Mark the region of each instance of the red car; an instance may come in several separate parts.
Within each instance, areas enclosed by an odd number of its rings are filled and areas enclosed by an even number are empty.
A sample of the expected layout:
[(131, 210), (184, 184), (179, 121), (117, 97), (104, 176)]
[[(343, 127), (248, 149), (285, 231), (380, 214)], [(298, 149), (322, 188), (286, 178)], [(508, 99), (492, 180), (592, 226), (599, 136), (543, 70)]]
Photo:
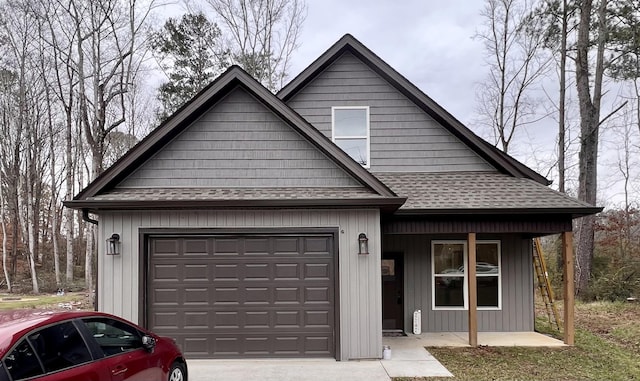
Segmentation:
[(0, 381), (36, 380), (59, 381), (99, 381), (150, 380), (187, 381), (187, 366), (184, 357), (172, 339), (160, 337), (123, 319), (104, 313), (84, 311), (80, 312), (48, 312), (29, 310), (18, 310), (0, 313)]

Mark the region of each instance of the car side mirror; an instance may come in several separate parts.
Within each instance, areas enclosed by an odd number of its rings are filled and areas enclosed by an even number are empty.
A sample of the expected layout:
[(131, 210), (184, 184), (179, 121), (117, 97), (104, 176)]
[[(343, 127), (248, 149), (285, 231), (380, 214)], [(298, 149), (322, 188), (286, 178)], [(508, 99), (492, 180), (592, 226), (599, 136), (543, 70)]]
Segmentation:
[(144, 335), (142, 338), (142, 345), (147, 351), (152, 352), (156, 345), (156, 339), (148, 335)]

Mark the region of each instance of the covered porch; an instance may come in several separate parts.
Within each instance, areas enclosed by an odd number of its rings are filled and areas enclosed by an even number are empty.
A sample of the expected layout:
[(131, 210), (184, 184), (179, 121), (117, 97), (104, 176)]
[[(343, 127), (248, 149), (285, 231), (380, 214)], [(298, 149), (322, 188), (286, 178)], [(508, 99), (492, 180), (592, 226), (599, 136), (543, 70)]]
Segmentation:
[(533, 238), (560, 233), (562, 239), (564, 316), (564, 345), (574, 345), (574, 263), (572, 225), (573, 219), (600, 212), (601, 208), (595, 207), (548, 188), (548, 182), (531, 174), (524, 176), (513, 176), (496, 172), (448, 172), (444, 173), (383, 174), (377, 175), (395, 192), (408, 200), (393, 214), (382, 217), (382, 248), (383, 330), (393, 328), (407, 333), (414, 332), (414, 313), (420, 309), (421, 333), (437, 335), (458, 343), (461, 332), (466, 333), (466, 345), (477, 346), (497, 332), (512, 336), (519, 332), (535, 333)]
[[(485, 221), (438, 221), (432, 217), (431, 222), (413, 216), (409, 218), (398, 218), (383, 224), (383, 328), (389, 329), (389, 317), (400, 316), (400, 322), (395, 328), (409, 334), (413, 332), (415, 321), (413, 312), (420, 309), (422, 322), (418, 323), (423, 334), (396, 338), (385, 336), (384, 340), (403, 342), (419, 340), (423, 346), (553, 346), (574, 344), (574, 285), (573, 240), (570, 218), (558, 219), (553, 222), (524, 218), (481, 218)], [(562, 239), (564, 302), (563, 330), (564, 342), (534, 332), (534, 289), (532, 237), (559, 233)], [(463, 301), (443, 305), (443, 283), (458, 280), (457, 292)], [(442, 247), (465, 252), (454, 265), (442, 265), (438, 256)], [(389, 277), (384, 268), (392, 258), (397, 269), (396, 283), (401, 283), (401, 287), (391, 290), (397, 297), (389, 296)], [(495, 247), (495, 254), (486, 248)], [(496, 297), (487, 297), (492, 291)]]

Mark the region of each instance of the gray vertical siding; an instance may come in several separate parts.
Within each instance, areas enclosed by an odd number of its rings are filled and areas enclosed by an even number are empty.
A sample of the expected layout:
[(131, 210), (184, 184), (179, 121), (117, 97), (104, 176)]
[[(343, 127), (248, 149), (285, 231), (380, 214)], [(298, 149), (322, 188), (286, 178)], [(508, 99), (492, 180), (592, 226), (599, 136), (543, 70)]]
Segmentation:
[[(379, 210), (318, 210), (314, 211), (290, 210), (264, 211), (253, 210), (235, 211), (200, 211), (187, 210), (183, 211), (148, 212), (101, 212), (99, 228), (100, 233), (98, 263), (99, 274), (98, 283), (99, 310), (115, 314), (137, 322), (142, 307), (139, 295), (141, 284), (139, 262), (139, 229), (163, 228), (168, 229), (193, 228), (284, 228), (319, 227), (338, 228), (339, 294), (336, 299), (339, 303), (340, 315), (339, 324), (340, 360), (375, 358), (380, 358), (382, 341), (381, 307), (380, 239)], [(106, 237), (118, 232), (121, 237), (121, 256), (106, 256), (104, 246)], [(370, 255), (358, 256), (357, 237), (360, 232), (365, 232), (369, 239)]]
[[(431, 256), (431, 241), (445, 239), (465, 240), (467, 236), (455, 235), (442, 236), (432, 235), (385, 235), (383, 239), (383, 252), (395, 252), (404, 253), (405, 273), (405, 330), (412, 331), (413, 310), (422, 309), (422, 328), (424, 332), (459, 332), (468, 330), (468, 314), (467, 310), (445, 311), (432, 309)], [(533, 277), (531, 240), (515, 235), (478, 235), (479, 240), (501, 240), (502, 310), (478, 310), (478, 330), (483, 331), (533, 331), (534, 325)]]
[(237, 88), (219, 102), (118, 186), (121, 187), (238, 187), (273, 186), (277, 187), (292, 186), (356, 186), (358, 183), (251, 95), (241, 88)]
[(480, 171), (495, 170), (491, 166), (376, 73), (350, 53), (345, 53), (290, 100), (287, 104), (331, 139), (331, 106), (370, 106), (371, 150), (371, 172), (392, 172), (396, 171), (417, 172), (461, 171)]

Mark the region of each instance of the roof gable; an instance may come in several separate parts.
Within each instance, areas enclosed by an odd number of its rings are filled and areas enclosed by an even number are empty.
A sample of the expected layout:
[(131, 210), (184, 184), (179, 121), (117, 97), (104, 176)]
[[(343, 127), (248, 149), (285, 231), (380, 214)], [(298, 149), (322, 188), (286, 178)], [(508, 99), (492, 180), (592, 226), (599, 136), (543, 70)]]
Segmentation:
[(281, 90), (277, 95), (280, 99), (287, 102), (337, 60), (346, 52), (351, 53), (369, 67), (410, 100), (490, 164), (502, 172), (515, 177), (523, 177), (532, 179), (547, 186), (550, 181), (503, 152), (484, 141), (404, 77), (352, 36), (347, 34), (338, 41)]
[(369, 119), (369, 144), (370, 150), (369, 171), (375, 174), (382, 172), (425, 172), (498, 171), (473, 150), (358, 58), (347, 50), (303, 88), (288, 99), (287, 104), (328, 137), (332, 138), (333, 132), (332, 111), (334, 107), (349, 107), (358, 106), (367, 108)]
[(209, 187), (220, 188), (243, 187), (358, 187), (362, 185), (356, 180), (241, 87), (237, 87), (228, 94), (119, 184), (116, 188), (142, 188)]
[(403, 202), (389, 188), (354, 161), (350, 157), (238, 66), (233, 66), (214, 81), (135, 146), (114, 164), (93, 181), (71, 201), (67, 201), (66, 205), (70, 207), (84, 208), (89, 206), (88, 201), (102, 193), (109, 192), (129, 176), (141, 167), (160, 150), (175, 139), (212, 107), (236, 89), (241, 89), (252, 97), (294, 131), (316, 149), (354, 180), (381, 197), (395, 199), (398, 206)]

